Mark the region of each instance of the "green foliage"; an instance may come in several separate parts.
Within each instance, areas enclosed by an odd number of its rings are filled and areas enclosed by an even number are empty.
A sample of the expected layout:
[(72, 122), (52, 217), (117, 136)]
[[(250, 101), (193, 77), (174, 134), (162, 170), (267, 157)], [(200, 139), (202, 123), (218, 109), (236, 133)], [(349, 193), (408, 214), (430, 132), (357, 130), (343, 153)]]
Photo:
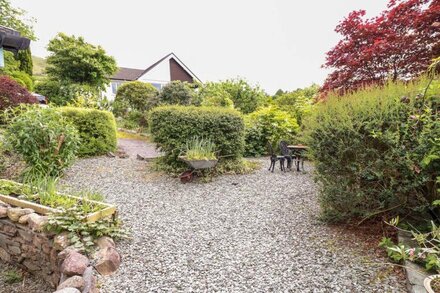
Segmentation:
[(187, 160), (216, 160), (215, 149), (215, 145), (210, 139), (206, 139), (200, 138), (196, 136), (188, 140), (183, 151), (184, 155)]
[(214, 106), (215, 107), (219, 107), (234, 108), (234, 103), (233, 103), (231, 94), (224, 89), (223, 83), (208, 82), (200, 86), (199, 93), (199, 100), (201, 100), (201, 105), (210, 107)]
[(233, 79), (219, 82), (215, 85), (211, 84), (208, 84), (208, 91), (210, 87), (215, 87), (215, 92), (219, 93), (220, 96), (224, 97), (223, 91), (224, 92), (228, 93), (230, 98), (233, 102), (235, 108), (245, 114), (253, 112), (266, 103), (267, 97), (263, 90), (257, 86), (252, 86), (246, 81), (242, 79)]
[(176, 81), (172, 81), (163, 87), (159, 95), (159, 100), (161, 104), (172, 105), (188, 105), (195, 104), (195, 99), (196, 101), (197, 96), (192, 85), (186, 82)]
[(78, 156), (89, 156), (105, 154), (116, 149), (117, 140), (116, 139), (116, 123), (113, 114), (107, 111), (93, 109), (69, 107), (63, 107), (58, 110), (61, 115), (66, 118), (66, 120), (73, 124), (79, 133), (81, 143), (78, 152)]
[(346, 219), (352, 217), (370, 217), (384, 213), (398, 213), (421, 209), (437, 198), (436, 178), (440, 169), (439, 160), (435, 155), (438, 151), (440, 133), (439, 106), (440, 89), (438, 80), (432, 83), (423, 97), (428, 82), (425, 78), (417, 81), (405, 83), (390, 83), (382, 87), (371, 87), (342, 97), (330, 96), (327, 101), (319, 105), (305, 123), (307, 141), (315, 162), (317, 180), (321, 185), (320, 200), (323, 216), (327, 220)]
[(13, 71), (12, 73), (11, 71), (10, 77), (16, 81), (21, 85), (25, 87), (28, 91), (33, 91), (34, 87), (34, 83), (31, 77), (26, 73), (22, 71)]
[(85, 222), (85, 213), (77, 207), (73, 207), (68, 209), (61, 209), (60, 212), (54, 213), (49, 215), (48, 223), (44, 229), (58, 234), (62, 232), (68, 232), (68, 238), (70, 243), (75, 249), (87, 253), (91, 253), (94, 246), (94, 241), (100, 237), (107, 236), (115, 239), (128, 238), (128, 232), (121, 227), (121, 223), (119, 221), (108, 218), (101, 219), (92, 223)]
[(113, 57), (107, 55), (105, 51), (102, 47), (89, 44), (81, 37), (70, 36), (60, 33), (49, 42), (47, 49), (51, 53), (47, 60), (47, 73), (52, 79), (71, 84), (85, 84), (97, 89), (103, 89), (109, 82), (109, 76), (115, 73), (117, 69), (116, 62)]
[(130, 112), (135, 111), (139, 113), (149, 110), (154, 107), (158, 104), (158, 93), (157, 89), (153, 86), (151, 84), (139, 81), (134, 81), (122, 84), (118, 89), (113, 105), (113, 112), (116, 116), (126, 118)]
[(19, 283), (23, 281), (23, 277), (21, 273), (15, 270), (9, 270), (3, 273), (5, 282), (8, 284), (12, 284)]
[(31, 53), (30, 48), (27, 49), (18, 51), (17, 55), (17, 59), (20, 63), (19, 68), (20, 71), (24, 72), (30, 76), (34, 75), (33, 74), (33, 62)]
[(267, 143), (274, 145), (278, 144), (282, 140), (289, 142), (295, 142), (297, 138), (294, 136), (299, 132), (299, 127), (295, 119), (285, 112), (273, 107), (266, 107), (259, 110), (246, 116), (245, 121), (246, 121), (245, 144), (245, 156), (259, 156), (267, 153)]
[(32, 56), (33, 71), (33, 75), (36, 76), (41, 76), (45, 74), (45, 69), (47, 65), (46, 59), (41, 57), (36, 56)]
[(237, 111), (229, 109), (212, 107), (213, 108), (189, 106), (163, 106), (152, 109), (150, 113), (149, 122), (150, 130), (154, 140), (165, 154), (164, 162), (174, 170), (184, 167), (186, 165), (178, 160), (179, 153), (184, 147), (189, 137), (199, 136), (210, 140), (215, 144), (220, 160), (225, 159), (229, 159), (233, 160), (241, 157), (243, 153), (244, 122), (241, 114)]
[(319, 86), (315, 84), (311, 86), (303, 89), (299, 89), (291, 92), (284, 92), (277, 96), (274, 101), (274, 105), (280, 109), (287, 112), (296, 119), (301, 126), (303, 118), (307, 115), (311, 113), (314, 101), (317, 94), (319, 90)]
[(32, 107), (25, 112), (13, 118), (8, 127), (5, 136), (7, 142), (15, 151), (21, 155), (28, 165), (27, 174), (40, 174), (48, 176), (59, 176), (65, 168), (69, 166), (73, 161), (79, 146), (79, 138), (77, 130), (64, 119), (55, 109)]

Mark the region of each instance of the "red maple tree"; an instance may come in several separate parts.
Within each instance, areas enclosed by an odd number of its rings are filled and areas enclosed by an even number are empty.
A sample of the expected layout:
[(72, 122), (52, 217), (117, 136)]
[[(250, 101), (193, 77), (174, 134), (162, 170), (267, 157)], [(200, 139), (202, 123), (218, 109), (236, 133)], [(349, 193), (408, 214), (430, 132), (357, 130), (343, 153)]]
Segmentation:
[(365, 17), (365, 10), (353, 11), (334, 30), (344, 36), (336, 46), (327, 53), (326, 62), (322, 67), (335, 69), (327, 78), (321, 89), (324, 93), (333, 90), (341, 93), (357, 89), (370, 84), (382, 83), (389, 79), (394, 81), (399, 79), (404, 80), (410, 79), (425, 71), (435, 57), (440, 56), (440, 0), (390, 0), (387, 8), (378, 16), (369, 19)]

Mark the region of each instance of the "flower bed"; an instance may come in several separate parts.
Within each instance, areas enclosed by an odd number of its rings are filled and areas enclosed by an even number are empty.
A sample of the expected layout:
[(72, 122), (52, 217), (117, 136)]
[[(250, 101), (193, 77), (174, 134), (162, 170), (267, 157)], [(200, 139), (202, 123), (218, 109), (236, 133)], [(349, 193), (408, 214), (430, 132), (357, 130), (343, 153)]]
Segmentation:
[(44, 192), (40, 193), (34, 188), (28, 185), (22, 184), (8, 180), (0, 180), (0, 200), (11, 205), (24, 208), (30, 208), (39, 213), (45, 215), (52, 213), (59, 212), (61, 208), (68, 209), (79, 205), (84, 211), (88, 211), (84, 221), (88, 223), (95, 222), (103, 218), (116, 215), (116, 206), (81, 197), (64, 194), (56, 192)]

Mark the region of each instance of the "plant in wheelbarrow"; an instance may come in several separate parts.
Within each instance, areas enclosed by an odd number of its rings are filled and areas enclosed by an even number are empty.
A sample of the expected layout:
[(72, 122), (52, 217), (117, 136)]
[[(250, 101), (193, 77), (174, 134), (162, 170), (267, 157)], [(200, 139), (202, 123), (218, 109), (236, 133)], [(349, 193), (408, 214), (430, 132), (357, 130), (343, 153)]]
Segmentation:
[(186, 171), (180, 175), (180, 180), (184, 183), (192, 181), (194, 172), (215, 167), (218, 161), (216, 156), (215, 145), (210, 139), (200, 138), (196, 136), (188, 140), (185, 145), (182, 151), (183, 155), (179, 156), (180, 159), (188, 164), (191, 168), (191, 170)]

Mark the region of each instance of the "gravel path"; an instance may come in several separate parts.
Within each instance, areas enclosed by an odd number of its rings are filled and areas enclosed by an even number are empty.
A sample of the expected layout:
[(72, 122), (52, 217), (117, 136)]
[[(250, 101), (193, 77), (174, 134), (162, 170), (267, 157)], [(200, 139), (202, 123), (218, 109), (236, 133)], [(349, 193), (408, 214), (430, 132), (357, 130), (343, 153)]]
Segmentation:
[[(103, 292), (269, 292), (406, 292), (403, 282), (390, 273), (389, 267), (367, 264), (366, 262), (385, 262), (367, 255), (354, 240), (343, 246), (335, 229), (320, 223), (315, 219), (318, 209), (315, 185), (310, 175), (311, 167), (306, 165), (307, 174), (294, 172), (282, 173), (278, 170), (272, 174), (264, 168), (251, 175), (218, 177), (210, 183), (181, 184), (177, 179), (149, 171), (145, 162), (128, 159), (94, 158), (80, 161), (67, 173), (65, 183), (76, 189), (89, 188), (103, 192), (109, 202), (117, 204), (122, 218), (133, 233), (133, 240), (120, 243), (118, 250), (122, 253), (123, 263), (115, 275), (101, 279)], [(268, 160), (263, 160), (265, 168)]]
[(131, 139), (120, 139), (122, 138), (118, 139), (118, 148), (124, 151), (130, 158), (135, 159), (137, 158), (137, 154), (144, 158), (155, 158), (161, 155), (157, 152), (155, 144), (141, 140)]

